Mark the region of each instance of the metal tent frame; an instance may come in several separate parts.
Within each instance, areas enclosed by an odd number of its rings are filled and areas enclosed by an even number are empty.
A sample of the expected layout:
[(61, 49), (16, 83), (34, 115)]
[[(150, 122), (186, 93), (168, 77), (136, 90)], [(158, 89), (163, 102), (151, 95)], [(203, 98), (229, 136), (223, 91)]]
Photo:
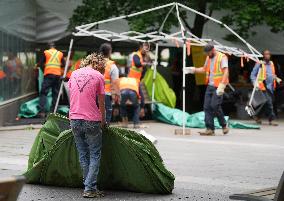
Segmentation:
[[(76, 31), (71, 34), (75, 37), (95, 37), (110, 42), (125, 41), (144, 42), (155, 43), (155, 59), (153, 67), (154, 68), (152, 94), (152, 102), (154, 102), (155, 88), (155, 81), (157, 73), (157, 62), (159, 46), (162, 41), (169, 41), (174, 40), (183, 45), (183, 80), (182, 84), (183, 92), (183, 134), (185, 134), (185, 86), (186, 64), (186, 45), (187, 41), (190, 41), (190, 45), (195, 46), (205, 46), (209, 42), (213, 42), (215, 46), (215, 49), (221, 52), (239, 57), (246, 57), (256, 62), (259, 62), (259, 58), (263, 55), (238, 34), (228, 26), (222, 22), (198, 11), (179, 3), (174, 2), (168, 4), (127, 15), (112, 18), (91, 23), (90, 23), (75, 27)], [(185, 28), (180, 16), (180, 9), (192, 12), (216, 23), (225, 28), (243, 42), (250, 51), (249, 53), (239, 48), (226, 46), (215, 40), (202, 38), (198, 37)], [(108, 30), (95, 28), (98, 25), (123, 19), (134, 17), (169, 7), (171, 7), (164, 19), (158, 31), (143, 33), (135, 31), (129, 31), (120, 33)], [(163, 32), (163, 28), (168, 18), (171, 13), (174, 13), (179, 23), (180, 31), (173, 33), (167, 33)], [(70, 60), (70, 56), (73, 45), (73, 37), (70, 41), (69, 49), (63, 77), (67, 76), (66, 75)], [(58, 107), (59, 99), (63, 89), (63, 83), (61, 85), (54, 112), (56, 112)]]

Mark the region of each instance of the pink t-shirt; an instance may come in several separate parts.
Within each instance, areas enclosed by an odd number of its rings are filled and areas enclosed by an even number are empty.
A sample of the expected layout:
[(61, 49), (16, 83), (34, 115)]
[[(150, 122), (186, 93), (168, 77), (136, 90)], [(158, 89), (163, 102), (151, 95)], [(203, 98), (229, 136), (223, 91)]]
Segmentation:
[(99, 72), (95, 70), (90, 67), (83, 67), (73, 72), (69, 80), (70, 101), (70, 105), (69, 118), (72, 119), (81, 119), (91, 121), (101, 121), (101, 114), (96, 102), (98, 94), (104, 94), (104, 76)]

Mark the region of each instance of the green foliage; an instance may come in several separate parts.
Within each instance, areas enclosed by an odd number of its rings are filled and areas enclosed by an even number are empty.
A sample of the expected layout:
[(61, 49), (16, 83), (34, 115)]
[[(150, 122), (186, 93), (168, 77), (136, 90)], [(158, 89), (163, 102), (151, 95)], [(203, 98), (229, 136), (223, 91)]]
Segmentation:
[[(224, 9), (230, 11), (221, 20), (225, 23), (232, 26), (241, 36), (246, 37), (255, 34), (252, 28), (258, 25), (266, 24), (271, 27), (271, 31), (275, 32), (284, 31), (284, 0), (202, 0), (177, 0), (181, 3), (209, 15), (215, 10), (220, 10)], [(70, 29), (76, 26), (117, 16), (129, 14), (158, 6), (173, 2), (169, 0), (115, 0), (83, 0), (83, 4), (76, 9), (70, 21)], [(137, 17), (129, 18), (130, 29), (143, 32), (148, 31), (157, 30), (162, 23), (165, 16), (171, 7), (159, 10)], [(199, 20), (204, 17), (197, 16), (193, 19), (188, 19), (185, 21), (186, 27), (198, 36), (202, 36), (202, 29), (207, 20)], [(174, 14), (171, 14), (168, 19), (167, 23), (165, 24), (164, 31), (169, 31), (172, 26), (177, 26), (178, 22)], [(195, 27), (190, 27), (188, 20), (194, 20)], [(180, 17), (185, 18), (186, 13), (183, 9)], [(227, 39), (233, 38), (232, 36), (228, 36)]]

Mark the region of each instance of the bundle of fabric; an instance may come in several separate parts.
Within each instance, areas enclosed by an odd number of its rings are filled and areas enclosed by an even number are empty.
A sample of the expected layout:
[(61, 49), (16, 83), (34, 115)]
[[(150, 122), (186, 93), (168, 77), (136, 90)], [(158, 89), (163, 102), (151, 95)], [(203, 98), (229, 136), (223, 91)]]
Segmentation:
[[(142, 135), (133, 131), (112, 127), (110, 127), (103, 130), (103, 140), (101, 164), (98, 179), (98, 185), (100, 189), (123, 190), (138, 192), (148, 193), (167, 194), (171, 193), (174, 187), (174, 175), (165, 168), (163, 161), (154, 145), (146, 138)], [(83, 182), (82, 175), (77, 152), (72, 133), (69, 127), (69, 120), (59, 115), (51, 114), (37, 136), (33, 145), (29, 158), (28, 170), (24, 175), (26, 176), (28, 183), (60, 186), (69, 187), (83, 187)]]
[[(183, 113), (181, 110), (173, 108), (168, 107), (164, 104), (158, 103), (159, 104), (155, 104), (155, 109), (153, 113), (154, 118), (160, 121), (170, 124), (181, 126), (183, 125)], [(190, 114), (186, 113), (185, 115), (186, 121), (186, 127), (197, 128), (205, 128), (205, 124), (204, 119), (205, 115), (204, 112), (197, 112), (199, 113)], [(231, 128), (246, 129), (257, 129), (261, 128), (258, 125), (242, 123), (243, 122), (230, 121), (229, 119), (229, 127)], [(215, 128), (221, 128), (218, 121), (217, 122), (217, 118), (215, 118), (214, 121)], [(226, 115), (226, 118), (227, 122), (229, 118)]]
[[(155, 93), (154, 98), (156, 102), (162, 103), (167, 106), (173, 108), (175, 107), (176, 103), (176, 97), (175, 93), (169, 86), (167, 82), (163, 77), (162, 75), (161, 75), (157, 72), (155, 83)], [(152, 98), (153, 78), (154, 70), (150, 69), (148, 69), (143, 79), (147, 92), (150, 98)]]

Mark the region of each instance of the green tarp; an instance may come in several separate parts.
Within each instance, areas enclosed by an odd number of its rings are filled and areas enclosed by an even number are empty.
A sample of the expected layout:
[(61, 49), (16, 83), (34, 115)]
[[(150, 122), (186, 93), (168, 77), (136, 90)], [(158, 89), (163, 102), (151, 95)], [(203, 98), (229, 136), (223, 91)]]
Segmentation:
[[(154, 118), (160, 121), (170, 124), (181, 126), (183, 125), (183, 113), (181, 110), (168, 107), (162, 104), (158, 103), (159, 104), (155, 104), (155, 108), (153, 114)], [(194, 114), (190, 114), (186, 113), (185, 115), (186, 121), (186, 127), (199, 128), (205, 128), (204, 116), (204, 112), (199, 112)], [(257, 129), (261, 128), (258, 125), (241, 123), (242, 122), (237, 122), (229, 121), (229, 126), (230, 128), (249, 129)], [(216, 128), (221, 128), (216, 118), (215, 117), (214, 122)], [(225, 118), (228, 120), (228, 117)]]
[[(174, 176), (166, 169), (160, 156), (154, 145), (142, 135), (135, 132), (118, 128), (110, 127), (103, 130), (103, 142), (101, 164), (98, 179), (98, 184), (101, 189), (122, 190), (147, 193), (167, 194), (171, 193), (174, 187)], [(29, 158), (28, 169), (25, 175), (28, 183), (72, 187), (82, 187), (82, 176), (80, 166), (78, 160), (78, 154), (74, 142), (72, 133), (69, 127), (69, 119), (57, 115), (51, 114), (37, 136), (33, 145)]]
[[(154, 98), (156, 102), (162, 103), (167, 106), (173, 108), (175, 107), (176, 103), (176, 97), (174, 92), (168, 85), (167, 81), (157, 72), (157, 74), (155, 84), (155, 96)], [(147, 92), (148, 93), (150, 98), (152, 97), (153, 77), (153, 73), (155, 72), (151, 69), (148, 69), (143, 79), (143, 81), (145, 84)]]

